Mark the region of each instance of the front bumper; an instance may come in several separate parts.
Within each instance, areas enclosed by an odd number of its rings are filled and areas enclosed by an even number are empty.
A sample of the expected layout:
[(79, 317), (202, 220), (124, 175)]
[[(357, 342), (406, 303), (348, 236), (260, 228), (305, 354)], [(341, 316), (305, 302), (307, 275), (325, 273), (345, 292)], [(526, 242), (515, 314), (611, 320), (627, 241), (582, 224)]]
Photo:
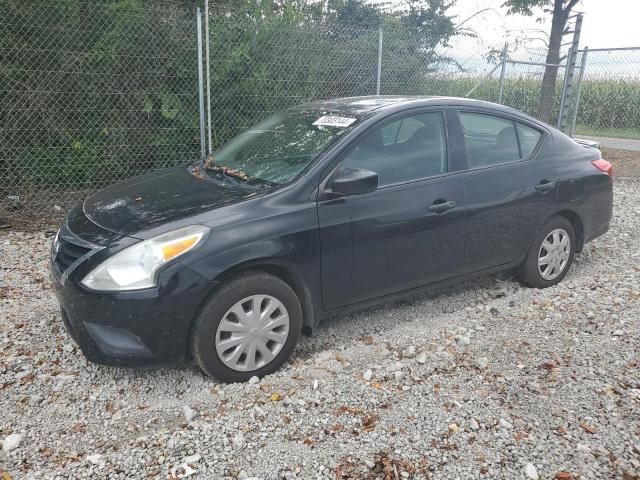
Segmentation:
[(65, 327), (90, 362), (115, 366), (140, 366), (174, 364), (186, 359), (190, 327), (201, 303), (210, 289), (209, 283), (188, 268), (175, 264), (170, 270), (166, 270), (161, 274), (158, 288), (118, 293), (105, 293), (89, 291), (70, 277), (63, 284), (52, 271), (52, 283), (60, 306)]
[[(117, 366), (140, 366), (174, 364), (186, 359), (191, 324), (201, 304), (213, 287), (211, 283), (181, 262), (171, 264), (160, 272), (157, 287), (137, 291), (115, 292), (94, 292), (80, 284), (80, 280), (93, 268), (109, 254), (110, 247), (98, 247), (91, 253), (84, 255), (61, 272), (60, 261), (55, 261), (57, 251), (54, 246), (51, 268), (52, 285), (61, 308), (65, 328), (78, 345), (87, 359), (95, 363)], [(59, 234), (69, 242), (79, 244), (84, 241), (64, 225)], [(120, 239), (121, 244), (129, 243)]]

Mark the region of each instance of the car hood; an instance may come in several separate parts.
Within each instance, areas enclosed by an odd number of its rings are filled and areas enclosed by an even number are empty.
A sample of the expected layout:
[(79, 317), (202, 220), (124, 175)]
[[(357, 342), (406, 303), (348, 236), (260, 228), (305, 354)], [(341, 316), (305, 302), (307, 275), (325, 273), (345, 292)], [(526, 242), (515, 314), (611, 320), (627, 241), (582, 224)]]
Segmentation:
[(222, 185), (211, 180), (199, 178), (190, 173), (190, 169), (183, 165), (136, 177), (115, 184), (97, 192), (87, 198), (83, 206), (84, 213), (93, 222), (104, 229), (120, 234), (134, 236), (138, 232), (157, 227), (163, 224), (237, 203), (260, 195), (264, 192), (232, 185)]

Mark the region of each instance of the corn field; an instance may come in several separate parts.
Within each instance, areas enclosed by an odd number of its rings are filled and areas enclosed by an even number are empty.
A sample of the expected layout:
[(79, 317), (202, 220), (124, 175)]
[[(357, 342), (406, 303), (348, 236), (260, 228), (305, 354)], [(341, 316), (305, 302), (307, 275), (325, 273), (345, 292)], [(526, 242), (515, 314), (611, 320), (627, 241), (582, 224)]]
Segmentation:
[[(578, 132), (633, 138), (640, 138), (640, 79), (598, 78), (585, 78), (582, 83), (579, 107), (577, 118)], [(480, 86), (472, 93), (474, 98), (489, 101), (497, 101), (499, 88), (499, 79), (484, 80), (472, 77), (454, 78), (433, 78), (417, 93), (431, 95), (463, 96), (481, 80)], [(541, 81), (534, 78), (517, 77), (505, 79), (502, 103), (522, 111), (535, 117), (537, 113)], [(556, 103), (554, 107), (554, 117), (558, 116), (562, 84), (559, 80), (557, 87)]]

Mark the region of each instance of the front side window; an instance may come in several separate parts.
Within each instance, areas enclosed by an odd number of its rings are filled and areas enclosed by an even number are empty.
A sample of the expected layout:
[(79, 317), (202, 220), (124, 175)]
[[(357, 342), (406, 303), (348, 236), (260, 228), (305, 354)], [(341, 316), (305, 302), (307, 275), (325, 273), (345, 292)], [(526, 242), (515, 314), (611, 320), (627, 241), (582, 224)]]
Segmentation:
[(461, 112), (460, 119), (464, 136), (468, 168), (474, 168), (516, 161), (530, 156), (541, 138), (541, 133), (537, 130), (506, 118), (485, 114)]
[(212, 155), (215, 165), (244, 173), (251, 179), (271, 183), (277, 185), (287, 183), (293, 179), (323, 151), (354, 127), (359, 119), (350, 116), (325, 114), (320, 112), (292, 110), (274, 114), (262, 122), (236, 136)]
[(430, 112), (405, 117), (389, 122), (379, 127), (372, 127), (350, 150), (342, 162), (341, 168), (356, 168), (369, 170), (378, 174), (379, 186), (401, 183), (429, 177), (447, 172), (446, 142), (444, 120), (441, 112)]

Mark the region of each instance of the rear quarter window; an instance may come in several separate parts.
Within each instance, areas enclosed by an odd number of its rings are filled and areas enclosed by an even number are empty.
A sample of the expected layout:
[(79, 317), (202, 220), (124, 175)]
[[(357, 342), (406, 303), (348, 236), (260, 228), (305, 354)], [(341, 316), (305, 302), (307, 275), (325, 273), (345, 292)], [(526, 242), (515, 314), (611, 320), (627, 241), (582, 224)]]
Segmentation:
[(516, 122), (519, 140), (523, 158), (528, 158), (532, 154), (540, 139), (542, 135), (538, 130)]

